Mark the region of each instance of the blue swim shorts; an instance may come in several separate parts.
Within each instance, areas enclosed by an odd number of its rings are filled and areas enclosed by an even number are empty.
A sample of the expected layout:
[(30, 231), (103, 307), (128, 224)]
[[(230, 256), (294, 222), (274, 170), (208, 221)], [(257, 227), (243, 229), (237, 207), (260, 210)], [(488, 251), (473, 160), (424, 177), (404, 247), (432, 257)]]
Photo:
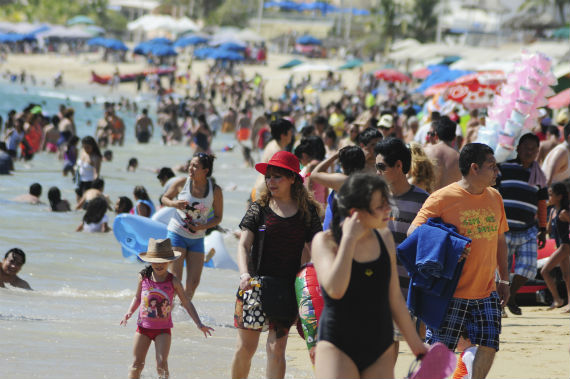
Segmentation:
[(200, 238), (194, 239), (183, 237), (171, 231), (167, 231), (167, 238), (169, 238), (173, 247), (177, 247), (185, 249), (189, 252), (193, 252), (200, 253), (204, 254), (205, 252), (204, 242), (204, 238)]

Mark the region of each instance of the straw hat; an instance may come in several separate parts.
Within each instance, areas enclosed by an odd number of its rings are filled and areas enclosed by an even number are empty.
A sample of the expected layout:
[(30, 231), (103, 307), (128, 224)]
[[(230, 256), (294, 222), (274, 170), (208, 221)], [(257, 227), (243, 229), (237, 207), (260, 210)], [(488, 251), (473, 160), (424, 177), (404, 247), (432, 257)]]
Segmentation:
[(265, 175), (268, 166), (273, 166), (283, 168), (293, 172), (299, 176), (300, 170), (300, 166), (299, 161), (297, 157), (291, 153), (286, 151), (279, 151), (273, 155), (269, 162), (265, 163), (259, 163), (255, 165), (255, 169), (263, 175)]
[(173, 251), (170, 239), (169, 238), (163, 239), (156, 239), (150, 238), (148, 244), (148, 251), (139, 254), (139, 258), (145, 262), (154, 263), (167, 263), (173, 261), (177, 259), (181, 256), (181, 252)]

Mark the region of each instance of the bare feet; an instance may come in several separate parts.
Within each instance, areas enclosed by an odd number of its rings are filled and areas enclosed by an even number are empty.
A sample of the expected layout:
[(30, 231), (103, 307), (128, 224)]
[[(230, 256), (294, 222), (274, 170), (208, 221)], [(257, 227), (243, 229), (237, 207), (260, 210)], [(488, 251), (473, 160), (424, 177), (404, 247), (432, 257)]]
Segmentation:
[(566, 306), (561, 309), (562, 311), (562, 313), (570, 313), (570, 304)]
[(557, 299), (556, 301), (555, 299), (549, 307), (548, 310), (552, 310), (558, 308), (560, 308), (564, 306), (564, 301), (561, 299)]

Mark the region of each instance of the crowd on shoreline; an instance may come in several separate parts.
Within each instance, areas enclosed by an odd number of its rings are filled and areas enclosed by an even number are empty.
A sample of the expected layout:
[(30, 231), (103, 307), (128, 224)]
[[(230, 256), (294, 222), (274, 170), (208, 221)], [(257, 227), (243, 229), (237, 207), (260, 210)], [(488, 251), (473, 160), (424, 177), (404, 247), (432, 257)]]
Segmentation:
[[(169, 287), (169, 305), (175, 293), (202, 332), (209, 334), (212, 329), (202, 324), (190, 300), (199, 284), (204, 258), (204, 237), (207, 229), (218, 227), (223, 217), (223, 191), (212, 179), (215, 158), (210, 146), (217, 133), (234, 133), (246, 164), (261, 173), (252, 187), (248, 209), (240, 225), (241, 231), (237, 257), (240, 274), (234, 319), (239, 341), (231, 368), (232, 378), (247, 377), (261, 330), (269, 330), (267, 376), (284, 378), (287, 335), (299, 312), (295, 305), (294, 316), (285, 317), (288, 310), (258, 299), (259, 291), (285, 291), (266, 277), (284, 279), (291, 286), (302, 264), (312, 261), (323, 291), (324, 307), (319, 321), (315, 315), (299, 314), (303, 325), (319, 325), (310, 335), (308, 326), (303, 329), (318, 377), (392, 376), (400, 341), (406, 340), (415, 355), (426, 354), (429, 346), (440, 341), (450, 349), (477, 347), (472, 360), (460, 360), (472, 377), (486, 377), (498, 347), (502, 316), (523, 314), (516, 302), (516, 292), (537, 274), (537, 249), (543, 246), (548, 233), (558, 246), (540, 272), (553, 296), (552, 309), (566, 305), (550, 272), (559, 265), (569, 294), (570, 257), (568, 187), (570, 180), (570, 126), (567, 109), (553, 116), (550, 109), (542, 109), (536, 127), (519, 139), (514, 160), (497, 163), (490, 147), (477, 143), (477, 132), (485, 123), (484, 112), (453, 107), (447, 110), (430, 108), (430, 103), (404, 86), (383, 82), (361, 72), (355, 93), (344, 92), (337, 101), (322, 106), (317, 97), (307, 91), (312, 79), (289, 80), (279, 99), (264, 99), (265, 79), (258, 75), (249, 80), (239, 74), (226, 83), (226, 73), (211, 72), (204, 82), (188, 78), (187, 97), (161, 96), (155, 120), (143, 108), (132, 127), (125, 125), (112, 103), (103, 104), (103, 114), (93, 135), (79, 137), (74, 120), (74, 110), (63, 105), (56, 116), (45, 117), (40, 104), (29, 104), (21, 111), (10, 111), (3, 126), (0, 147), (0, 175), (14, 171), (14, 160), (31, 160), (35, 154), (57, 154), (62, 161), (62, 174), (75, 177), (76, 209), (86, 209), (77, 231), (109, 232), (107, 210), (150, 217), (161, 206), (177, 208), (168, 226), (168, 240), (151, 242), (144, 258), (151, 266), (141, 272), (138, 290), (123, 323), (140, 309), (131, 378), (139, 378), (150, 342), (154, 341), (158, 352), (170, 345), (171, 320), (168, 306), (159, 312), (145, 288), (151, 281)], [(190, 160), (157, 170), (157, 177), (164, 189), (156, 206), (143, 186), (133, 188), (133, 201), (124, 195), (113, 204), (105, 194), (101, 168), (113, 156), (101, 151), (109, 146), (122, 146), (130, 129), (139, 144), (150, 142), (157, 122), (163, 146), (186, 143), (195, 150)], [(429, 229), (470, 240), (460, 249), (440, 249), (463, 263), (446, 268), (457, 275), (437, 324), (409, 298), (409, 283), (417, 281), (400, 245), (412, 250), (414, 263), (422, 248), (409, 248), (413, 236)], [(3, 260), (0, 283), (30, 288), (16, 276), (26, 259), (11, 249)], [(361, 308), (359, 324), (368, 325), (371, 334), (355, 345), (342, 329), (348, 307)], [(73, 207), (55, 186), (47, 193), (52, 211), (67, 212)], [(43, 189), (38, 182), (14, 201), (38, 203)], [(360, 291), (382, 293), (382, 304), (364, 300)], [(156, 362), (160, 376), (168, 377), (167, 356)], [(416, 331), (407, 309), (426, 324)], [(133, 157), (126, 168), (135, 171), (139, 163)]]

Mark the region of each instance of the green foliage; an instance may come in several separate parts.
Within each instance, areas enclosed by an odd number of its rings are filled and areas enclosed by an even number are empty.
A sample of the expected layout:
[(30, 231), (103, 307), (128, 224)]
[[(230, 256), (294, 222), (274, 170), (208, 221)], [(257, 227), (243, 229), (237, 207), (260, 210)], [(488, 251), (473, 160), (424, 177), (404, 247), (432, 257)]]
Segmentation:
[(440, 0), (413, 0), (413, 7), (411, 11), (413, 21), (410, 25), (410, 31), (413, 37), (422, 42), (433, 40), (435, 37), (437, 26), (437, 17), (434, 11)]
[(84, 15), (89, 17), (94, 20), (96, 24), (101, 26), (109, 30), (121, 31), (125, 29), (127, 21), (120, 13), (108, 9), (108, 0), (83, 0), (79, 1), (63, 0), (27, 0), (27, 5), (20, 2), (0, 6), (0, 17), (7, 20), (17, 22), (25, 21), (30, 22), (44, 22), (56, 24), (65, 24), (67, 20), (78, 15)]
[(242, 28), (247, 26), (250, 18), (256, 15), (250, 11), (253, 7), (255, 1), (247, 0), (228, 0), (214, 10), (209, 15), (206, 20), (207, 24), (211, 25), (230, 26), (234, 26)]

